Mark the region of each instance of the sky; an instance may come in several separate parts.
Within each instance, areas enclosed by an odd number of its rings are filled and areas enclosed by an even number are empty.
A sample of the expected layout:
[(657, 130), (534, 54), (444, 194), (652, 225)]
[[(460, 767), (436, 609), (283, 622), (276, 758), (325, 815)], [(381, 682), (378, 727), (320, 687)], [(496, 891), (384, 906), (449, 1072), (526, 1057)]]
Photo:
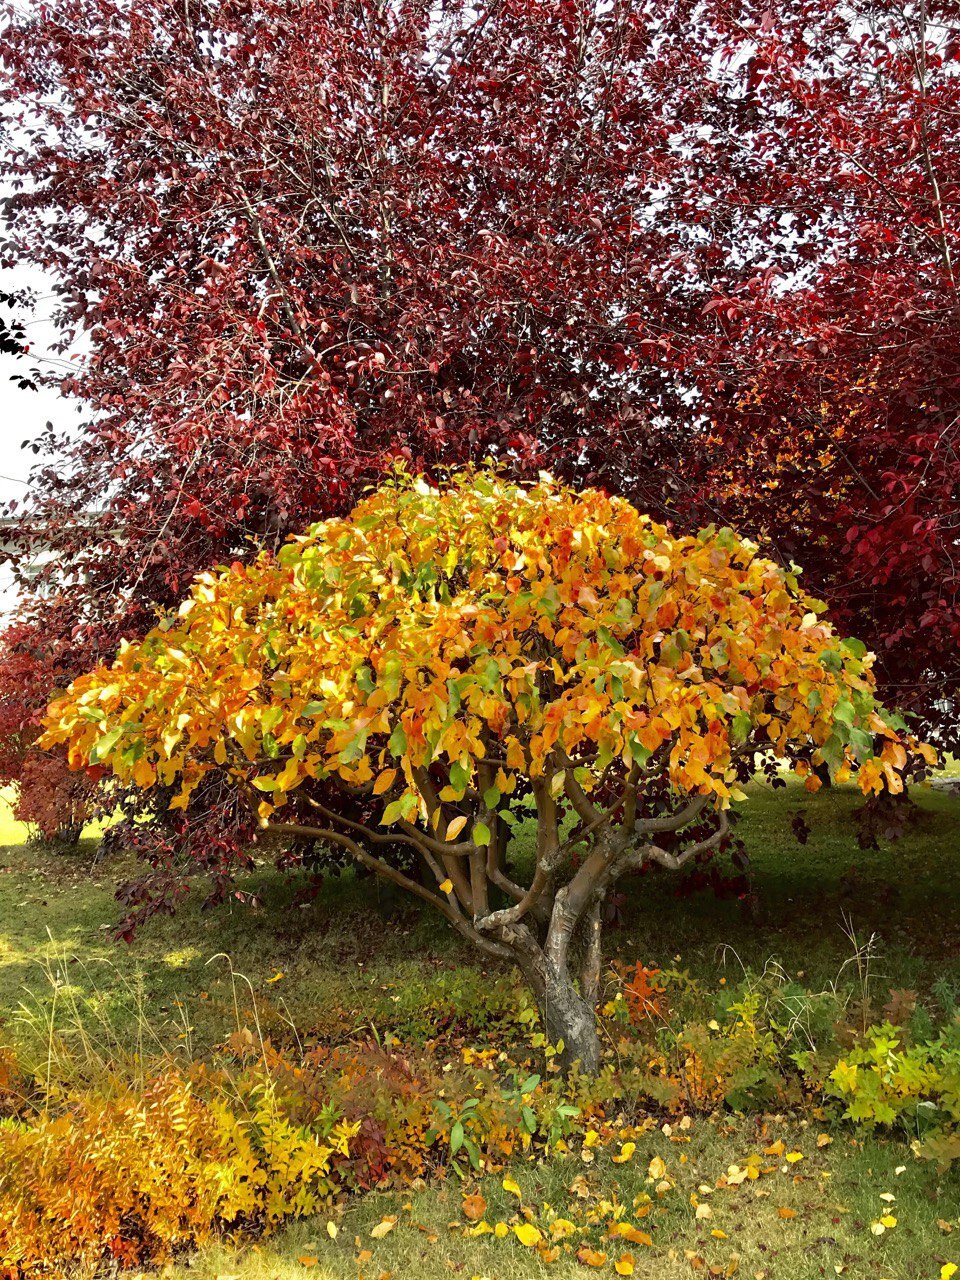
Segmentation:
[[(76, 410), (52, 388), (41, 388), (33, 391), (20, 389), (12, 378), (39, 366), (45, 370), (67, 367), (64, 358), (50, 351), (56, 332), (49, 320), (54, 302), (49, 282), (35, 269), (19, 268), (0, 272), (0, 292), (15, 293), (25, 289), (36, 295), (36, 304), (32, 310), (21, 311), (19, 318), (24, 320), (30, 352), (19, 360), (0, 354), (0, 503), (15, 498), (22, 499), (26, 492), (29, 472), (38, 459), (32, 451), (21, 447), (22, 442), (38, 438), (48, 420), (63, 428), (76, 420)], [(0, 563), (0, 618), (10, 613), (16, 602), (10, 565)]]

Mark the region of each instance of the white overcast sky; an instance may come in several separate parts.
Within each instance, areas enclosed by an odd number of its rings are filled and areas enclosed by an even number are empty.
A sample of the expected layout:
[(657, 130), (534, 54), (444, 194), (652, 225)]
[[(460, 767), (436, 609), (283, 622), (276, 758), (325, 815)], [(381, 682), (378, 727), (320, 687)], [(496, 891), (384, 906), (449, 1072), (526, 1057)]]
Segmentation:
[[(20, 309), (17, 318), (24, 319), (29, 352), (18, 360), (0, 353), (0, 502), (25, 497), (30, 469), (38, 460), (33, 451), (21, 447), (23, 441), (37, 439), (48, 420), (59, 428), (78, 422), (76, 406), (65, 399), (54, 388), (22, 389), (11, 379), (18, 373), (27, 374), (34, 368), (50, 371), (69, 367), (65, 359), (50, 350), (57, 334), (49, 319), (55, 303), (48, 280), (35, 270), (20, 268), (0, 272), (0, 292), (31, 291), (35, 296), (35, 305)], [(17, 598), (10, 566), (0, 562), (0, 622), (14, 610)], [(4, 307), (4, 318), (13, 318), (13, 314)]]
[[(23, 441), (35, 439), (49, 420), (56, 426), (65, 426), (77, 420), (76, 409), (53, 389), (21, 390), (12, 379), (17, 373), (28, 374), (36, 366), (45, 371), (69, 368), (67, 361), (50, 350), (56, 334), (49, 318), (54, 304), (49, 282), (35, 269), (20, 268), (0, 272), (0, 291), (13, 293), (28, 289), (36, 295), (35, 307), (19, 309), (19, 317), (25, 321), (29, 353), (18, 360), (0, 354), (0, 501), (23, 495), (26, 490), (25, 482), (36, 457), (32, 451), (20, 448)], [(5, 317), (12, 314), (4, 308)]]

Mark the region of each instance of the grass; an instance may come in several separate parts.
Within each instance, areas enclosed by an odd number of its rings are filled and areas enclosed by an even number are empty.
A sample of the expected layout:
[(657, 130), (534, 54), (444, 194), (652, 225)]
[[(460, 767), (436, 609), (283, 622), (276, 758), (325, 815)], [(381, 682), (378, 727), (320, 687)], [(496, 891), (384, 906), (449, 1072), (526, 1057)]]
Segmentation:
[[(485, 1008), (492, 1022), (517, 999), (512, 976), (489, 970), (429, 911), (350, 874), (329, 877), (313, 899), (302, 896), (303, 884), (275, 872), (266, 856), (243, 887), (256, 891), (263, 905), (202, 910), (199, 886), (175, 917), (152, 920), (130, 945), (111, 940), (115, 884), (136, 868), (123, 854), (94, 862), (95, 839), (68, 853), (34, 849), (0, 808), (0, 921), (0, 1037), (35, 1045), (39, 1060), (53, 996), (105, 1055), (134, 1048), (145, 1026), (157, 1045), (199, 1056), (252, 1014), (252, 993), (264, 1032), (285, 1038), (292, 1022), (306, 1039), (339, 1040), (359, 1033), (425, 1039), (456, 1026), (457, 1010)], [(527, 1204), (566, 1210), (574, 1177), (583, 1172), (595, 1191), (629, 1201), (643, 1190), (651, 1155), (663, 1154), (678, 1185), (651, 1214), (653, 1249), (633, 1248), (637, 1276), (668, 1280), (674, 1276), (725, 1274), (737, 1254), (739, 1275), (785, 1280), (841, 1275), (860, 1280), (921, 1280), (960, 1255), (960, 1180), (914, 1160), (902, 1141), (852, 1143), (848, 1132), (838, 1130), (830, 1147), (816, 1148), (814, 1133), (784, 1118), (763, 1138), (747, 1119), (725, 1127), (697, 1120), (686, 1144), (658, 1132), (645, 1136), (631, 1165), (610, 1165), (604, 1157), (588, 1168), (575, 1156), (519, 1172)], [(782, 792), (752, 791), (739, 828), (751, 858), (759, 914), (707, 892), (677, 898), (675, 880), (659, 874), (627, 884), (624, 926), (607, 934), (607, 956), (684, 967), (712, 984), (740, 965), (759, 970), (773, 956), (813, 989), (850, 973), (851, 931), (861, 943), (875, 934), (874, 993), (909, 986), (948, 1009), (960, 994), (960, 798), (928, 789), (918, 793), (919, 819), (902, 840), (871, 854), (857, 849), (850, 819), (858, 796), (833, 789), (812, 797), (792, 785)], [(301, 1277), (491, 1277), (585, 1274), (571, 1254), (547, 1268), (515, 1239), (467, 1238), (447, 1224), (459, 1222), (461, 1187), (453, 1181), (413, 1190), (408, 1196), (370, 1195), (339, 1210), (335, 1241), (320, 1222), (305, 1222), (251, 1248), (207, 1250), (168, 1275), (199, 1280), (280, 1280)], [(697, 1220), (689, 1197), (773, 1136), (802, 1151), (806, 1159), (761, 1183), (712, 1193), (713, 1218)], [(896, 1196), (897, 1226), (878, 1237), (870, 1232), (882, 1191)], [(497, 1181), (483, 1184), (493, 1221), (516, 1211)], [(369, 1229), (387, 1213), (399, 1215), (397, 1227), (382, 1241), (370, 1240)], [(813, 831), (807, 846), (797, 844), (790, 820), (802, 808)], [(797, 1218), (781, 1218), (776, 1210), (793, 1207)]]
[[(236, 1015), (229, 966), (249, 977), (267, 1030), (293, 1022), (306, 1034), (326, 1038), (348, 1034), (360, 1026), (417, 1035), (431, 1013), (441, 1020), (453, 1017), (458, 1003), (477, 1007), (470, 993), (488, 985), (486, 967), (434, 914), (410, 900), (381, 892), (376, 881), (347, 874), (328, 877), (316, 898), (302, 898), (304, 884), (274, 871), (267, 858), (243, 886), (258, 893), (262, 906), (227, 905), (205, 913), (198, 885), (175, 917), (149, 921), (131, 945), (111, 940), (109, 929), (121, 913), (112, 896), (117, 882), (137, 869), (122, 855), (93, 863), (94, 841), (83, 841), (75, 852), (46, 852), (21, 844), (0, 848), (0, 1028), (17, 1023), (20, 1004), (42, 1005), (50, 984), (42, 968), (57, 969), (78, 1002), (89, 997), (122, 1035), (126, 1019), (144, 1012), (163, 1037), (179, 1037), (200, 1053), (233, 1028)], [(628, 881), (623, 926), (607, 933), (607, 954), (659, 964), (676, 962), (710, 983), (742, 965), (759, 970), (772, 956), (815, 989), (833, 980), (851, 955), (850, 930), (862, 941), (876, 934), (876, 985), (960, 994), (960, 859), (956, 846), (960, 798), (928, 789), (918, 796), (919, 821), (902, 839), (873, 853), (857, 849), (851, 824), (856, 794), (829, 790), (811, 798), (796, 787), (777, 793), (755, 789), (739, 828), (750, 855), (760, 916), (748, 915), (739, 902), (704, 891), (678, 898), (676, 879), (663, 873)], [(798, 844), (790, 828), (792, 816), (802, 806), (814, 831), (806, 847)], [(507, 998), (499, 981), (493, 994)]]
[[(828, 1147), (817, 1147), (817, 1131), (782, 1119), (766, 1121), (762, 1133), (754, 1122), (722, 1125), (696, 1120), (686, 1134), (655, 1131), (640, 1141), (633, 1162), (618, 1166), (605, 1157), (586, 1167), (577, 1155), (511, 1171), (523, 1191), (523, 1202), (546, 1233), (549, 1207), (578, 1226), (593, 1212), (603, 1224), (587, 1238), (608, 1256), (600, 1274), (614, 1275), (613, 1262), (629, 1251), (641, 1280), (734, 1274), (764, 1280), (816, 1280), (837, 1274), (856, 1280), (912, 1280), (938, 1276), (942, 1265), (960, 1256), (947, 1227), (957, 1228), (957, 1178), (942, 1179), (904, 1154), (902, 1145), (870, 1141), (855, 1143), (838, 1133)], [(573, 1250), (548, 1266), (513, 1236), (466, 1238), (461, 1203), (464, 1190), (479, 1191), (487, 1201), (486, 1222), (521, 1222), (518, 1203), (496, 1175), (464, 1187), (453, 1181), (400, 1194), (370, 1194), (328, 1218), (299, 1223), (273, 1238), (245, 1248), (215, 1247), (168, 1272), (169, 1280), (307, 1280), (357, 1280), (357, 1276), (448, 1280), (452, 1276), (507, 1280), (512, 1277), (582, 1277), (591, 1273), (575, 1257), (581, 1236), (573, 1236)], [(730, 1165), (762, 1152), (777, 1139), (799, 1162), (763, 1156), (763, 1167), (775, 1172), (735, 1187), (717, 1187)], [(646, 1247), (604, 1237), (616, 1203), (626, 1206), (625, 1220), (647, 1231), (654, 1243)], [(646, 1172), (654, 1155), (664, 1160), (673, 1187), (660, 1198)], [(387, 1216), (397, 1217), (396, 1227), (382, 1240), (373, 1239), (370, 1231)], [(877, 1237), (870, 1226), (887, 1212), (896, 1217), (896, 1226)], [(635, 1198), (653, 1194), (649, 1215), (638, 1219), (633, 1210)], [(710, 1218), (698, 1218), (691, 1197), (709, 1206)], [(327, 1220), (338, 1226), (335, 1240), (327, 1234)]]

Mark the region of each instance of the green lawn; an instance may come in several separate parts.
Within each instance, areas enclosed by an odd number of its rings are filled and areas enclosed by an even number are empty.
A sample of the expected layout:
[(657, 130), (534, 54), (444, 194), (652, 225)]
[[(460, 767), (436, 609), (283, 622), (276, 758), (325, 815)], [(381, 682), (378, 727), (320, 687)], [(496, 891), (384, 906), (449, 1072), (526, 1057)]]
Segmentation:
[[(175, 917), (153, 919), (130, 945), (113, 941), (108, 930), (119, 914), (112, 889), (135, 866), (122, 855), (95, 862), (93, 839), (61, 854), (10, 842), (0, 850), (0, 1038), (12, 1038), (42, 1061), (48, 1016), (74, 1021), (105, 1056), (154, 1045), (198, 1056), (255, 1012), (268, 1034), (338, 1041), (360, 1032), (415, 1041), (456, 1027), (459, 1008), (486, 1008), (491, 1022), (517, 999), (514, 976), (484, 966), (427, 908), (382, 894), (374, 880), (333, 875), (311, 901), (301, 900), (298, 884), (275, 873), (267, 856), (245, 887), (258, 889), (263, 905), (202, 911), (199, 887)], [(518, 1172), (528, 1205), (545, 1221), (544, 1201), (562, 1214), (572, 1202), (581, 1215), (603, 1197), (629, 1201), (643, 1190), (650, 1156), (661, 1153), (677, 1184), (649, 1215), (652, 1248), (633, 1248), (638, 1277), (727, 1274), (736, 1254), (738, 1275), (784, 1280), (842, 1275), (861, 1280), (921, 1280), (960, 1255), (960, 1180), (915, 1160), (902, 1141), (854, 1143), (842, 1128), (823, 1149), (797, 1118), (772, 1119), (764, 1136), (753, 1119), (733, 1119), (727, 1127), (697, 1119), (686, 1143), (648, 1134), (630, 1164), (582, 1164), (579, 1155)], [(715, 986), (723, 976), (776, 961), (812, 988), (855, 982), (854, 943), (874, 942), (868, 985), (881, 1005), (891, 987), (913, 987), (947, 1016), (960, 1002), (960, 798), (926, 789), (918, 793), (919, 820), (903, 839), (874, 854), (857, 849), (849, 816), (859, 799), (850, 791), (825, 791), (812, 798), (793, 785), (778, 793), (754, 788), (739, 828), (751, 857), (759, 914), (705, 892), (677, 898), (675, 880), (665, 875), (638, 877), (626, 886), (625, 926), (607, 933), (607, 957), (683, 966)], [(463, 1238), (459, 1185), (452, 1179), (402, 1196), (369, 1196), (337, 1211), (338, 1235), (332, 1240), (322, 1222), (303, 1223), (242, 1252), (208, 1250), (172, 1275), (201, 1279), (284, 1280), (289, 1276), (346, 1277), (490, 1277), (585, 1274), (572, 1253), (547, 1267), (514, 1238)], [(806, 1157), (757, 1183), (711, 1192), (712, 1217), (697, 1219), (689, 1197), (777, 1136)], [(508, 1221), (516, 1207), (497, 1182), (484, 1188), (492, 1221)], [(884, 1207), (880, 1193), (895, 1195), (897, 1226), (877, 1236), (869, 1228)], [(806, 846), (797, 843), (789, 824), (802, 807), (814, 832)], [(369, 1229), (387, 1213), (399, 1215), (397, 1225), (384, 1240), (370, 1240)], [(580, 1172), (589, 1178), (589, 1200), (568, 1191)], [(2, 814), (0, 832), (10, 841), (22, 835)]]
[[(275, 1237), (241, 1249), (212, 1247), (173, 1272), (169, 1280), (307, 1280), (351, 1280), (376, 1278), (446, 1280), (453, 1276), (506, 1280), (516, 1277), (583, 1277), (593, 1272), (576, 1259), (583, 1239), (608, 1256), (598, 1275), (615, 1276), (614, 1262), (629, 1251), (640, 1280), (678, 1280), (682, 1277), (733, 1275), (770, 1280), (818, 1280), (839, 1275), (856, 1280), (915, 1280), (938, 1276), (943, 1264), (960, 1261), (957, 1177), (941, 1180), (890, 1143), (852, 1144), (839, 1133), (829, 1147), (817, 1148), (815, 1132), (781, 1118), (768, 1121), (763, 1137), (754, 1123), (718, 1126), (710, 1121), (695, 1121), (687, 1134), (650, 1133), (628, 1165), (616, 1165), (603, 1156), (587, 1167), (577, 1155), (511, 1171), (523, 1192), (523, 1205), (546, 1235), (552, 1211), (579, 1227), (594, 1216), (602, 1225), (571, 1237), (572, 1249), (548, 1266), (514, 1236), (468, 1238), (461, 1206), (465, 1191), (483, 1193), (488, 1224), (523, 1222), (517, 1198), (503, 1190), (500, 1175), (463, 1187), (452, 1180), (405, 1194), (367, 1195), (327, 1218), (298, 1223)], [(731, 1165), (764, 1151), (777, 1138), (798, 1162), (763, 1156), (764, 1166), (775, 1171), (736, 1187), (721, 1185)], [(605, 1228), (619, 1205), (625, 1206), (624, 1220), (643, 1229), (653, 1241), (649, 1246), (610, 1238)], [(663, 1159), (672, 1188), (658, 1196), (646, 1173), (654, 1155)], [(370, 1236), (375, 1225), (395, 1215), (396, 1227), (382, 1240)], [(897, 1223), (877, 1237), (870, 1227), (889, 1212)], [(635, 1198), (651, 1195), (653, 1202), (646, 1217), (635, 1216)], [(700, 1219), (690, 1197), (709, 1207), (710, 1217)], [(335, 1240), (327, 1234), (328, 1220), (339, 1228)]]

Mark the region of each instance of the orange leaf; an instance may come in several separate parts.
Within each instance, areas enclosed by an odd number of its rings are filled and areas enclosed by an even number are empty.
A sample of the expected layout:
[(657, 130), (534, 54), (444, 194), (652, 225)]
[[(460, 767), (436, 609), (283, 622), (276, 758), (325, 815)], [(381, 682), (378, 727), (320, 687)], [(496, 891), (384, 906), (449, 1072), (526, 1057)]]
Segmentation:
[(601, 1268), (606, 1263), (607, 1254), (593, 1249), (586, 1245), (580, 1247), (577, 1253), (577, 1259), (583, 1265), (595, 1268)]
[(464, 1214), (470, 1221), (477, 1222), (483, 1218), (486, 1212), (487, 1207), (487, 1203), (484, 1197), (479, 1194), (473, 1194), (465, 1197), (462, 1206)]
[(782, 1206), (777, 1209), (778, 1216), (782, 1219), (792, 1219), (797, 1217), (796, 1211), (788, 1207)]
[(373, 788), (374, 795), (380, 795), (389, 790), (396, 778), (398, 771), (394, 768), (383, 771), (377, 778)]

